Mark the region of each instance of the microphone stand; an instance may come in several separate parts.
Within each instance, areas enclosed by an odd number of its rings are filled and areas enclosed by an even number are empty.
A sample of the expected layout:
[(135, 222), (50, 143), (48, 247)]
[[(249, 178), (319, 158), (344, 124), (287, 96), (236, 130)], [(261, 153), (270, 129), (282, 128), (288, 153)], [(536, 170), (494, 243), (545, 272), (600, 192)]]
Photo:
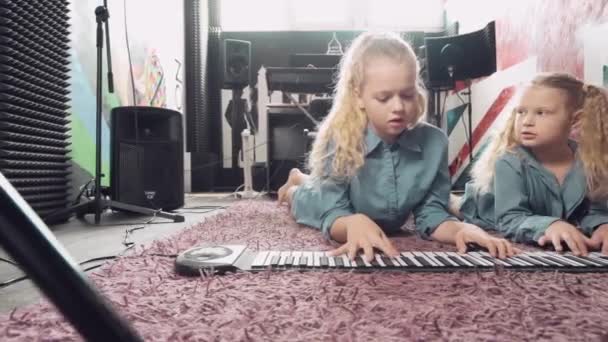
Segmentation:
[(104, 177), (101, 170), (102, 158), (101, 160), (102, 134), (102, 73), (103, 33), (103, 24), (105, 24), (107, 48), (108, 76), (109, 92), (113, 93), (113, 76), (111, 66), (111, 61), (108, 18), (109, 14), (107, 8), (107, 0), (104, 0), (104, 5), (96, 7), (95, 11), (97, 26), (96, 44), (97, 50), (97, 81), (96, 98), (96, 144), (94, 201), (89, 200), (52, 213), (44, 217), (45, 222), (57, 222), (67, 219), (72, 213), (76, 213), (77, 217), (83, 217), (88, 213), (95, 213), (95, 224), (99, 224), (102, 212), (107, 209), (114, 209), (136, 213), (157, 216), (173, 220), (175, 222), (184, 222), (185, 218), (182, 216), (158, 210), (120, 202), (102, 198), (101, 189), (101, 178)]

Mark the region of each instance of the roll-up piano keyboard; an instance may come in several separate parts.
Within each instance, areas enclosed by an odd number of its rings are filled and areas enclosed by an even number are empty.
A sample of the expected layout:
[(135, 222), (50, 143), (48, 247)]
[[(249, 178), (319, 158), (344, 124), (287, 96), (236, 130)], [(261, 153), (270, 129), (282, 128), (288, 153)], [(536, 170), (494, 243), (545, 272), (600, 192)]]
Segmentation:
[(576, 256), (570, 253), (562, 253), (542, 251), (526, 252), (504, 259), (495, 258), (485, 251), (476, 251), (463, 254), (446, 251), (402, 251), (398, 257), (390, 257), (377, 253), (371, 262), (365, 261), (360, 254), (352, 261), (346, 255), (330, 256), (328, 252), (314, 251), (250, 251), (243, 245), (212, 245), (195, 247), (180, 253), (175, 262), (176, 273), (183, 275), (200, 275), (201, 271), (210, 271), (219, 273), (241, 271), (251, 272), (296, 270), (301, 271), (351, 271), (363, 272), (386, 271), (421, 272), (494, 271), (497, 267), (506, 270), (531, 272), (556, 271), (576, 273), (597, 272), (608, 272), (608, 256), (597, 253), (591, 253), (586, 256)]

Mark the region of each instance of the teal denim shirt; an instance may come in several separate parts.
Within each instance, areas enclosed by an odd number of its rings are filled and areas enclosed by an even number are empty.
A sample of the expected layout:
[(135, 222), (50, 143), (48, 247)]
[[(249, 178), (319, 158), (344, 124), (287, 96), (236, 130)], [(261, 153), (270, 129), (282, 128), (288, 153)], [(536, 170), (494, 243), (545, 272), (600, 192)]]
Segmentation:
[[(466, 221), (487, 228), (494, 228), (505, 234), (506, 237), (518, 242), (537, 242), (551, 224), (559, 220), (565, 220), (578, 227), (585, 235), (590, 236), (596, 227), (608, 222), (608, 209), (605, 201), (591, 202), (587, 197), (587, 186), (582, 161), (577, 157), (574, 164), (567, 174), (561, 186), (554, 175), (540, 164), (529, 150), (523, 147), (518, 147), (512, 152), (508, 152), (497, 160), (495, 167), (494, 190), (490, 193), (481, 194), (468, 183), (466, 189), (461, 211)], [(576, 151), (576, 144), (572, 141), (571, 145)]]
[(292, 214), (298, 223), (320, 229), (326, 238), (330, 238), (330, 229), (337, 218), (357, 213), (365, 214), (377, 223), (385, 232), (390, 233), (398, 231), (412, 212), (414, 214), (417, 232), (424, 238), (429, 238), (438, 225), (447, 220), (457, 220), (446, 211), (451, 186), (447, 162), (447, 138), (442, 131), (426, 123), (421, 123), (413, 128), (402, 133), (394, 144), (386, 144), (370, 129), (366, 129), (365, 142), (365, 162), (356, 175), (347, 182), (338, 182), (330, 180), (317, 181), (310, 179), (295, 191), (292, 200)]

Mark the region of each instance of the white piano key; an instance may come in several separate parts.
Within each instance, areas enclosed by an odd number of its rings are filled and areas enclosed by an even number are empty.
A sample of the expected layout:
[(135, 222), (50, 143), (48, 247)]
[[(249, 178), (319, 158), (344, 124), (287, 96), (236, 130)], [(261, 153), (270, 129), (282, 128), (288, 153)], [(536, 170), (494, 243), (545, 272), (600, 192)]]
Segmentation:
[(446, 267), (450, 265), (445, 265), (443, 262), (436, 258), (434, 252), (424, 252), (424, 254), (426, 254), (428, 258), (432, 260), (438, 265), (441, 267)]
[(329, 259), (328, 260), (329, 267), (336, 267), (336, 265), (335, 260), (333, 256), (331, 256), (329, 251), (325, 252), (325, 256)]
[(493, 267), (494, 265), (494, 264), (474, 254), (471, 254), (475, 252), (469, 252), (471, 253), (467, 253), (467, 256), (473, 259), (478, 263), (484, 266), (489, 267)]
[(313, 253), (313, 266), (316, 267), (321, 267), (320, 260), (321, 256), (323, 256), (323, 252), (316, 251), (314, 252)]
[(356, 267), (356, 265), (351, 265), (351, 262), (346, 254), (343, 254), (339, 257), (341, 257), (343, 261), (344, 267)]
[(293, 258), (292, 265), (295, 266), (299, 266), (299, 260), (302, 253), (301, 251), (293, 251), (291, 254), (291, 255)]
[(375, 253), (374, 257), (377, 262), (380, 266), (381, 267), (387, 267), (387, 266), (382, 259), (380, 254), (376, 253)]
[(407, 263), (403, 260), (401, 259), (404, 257), (400, 256), (392, 259), (394, 259), (393, 263), (394, 261), (398, 262), (398, 264), (402, 267), (407, 267)]
[(455, 259), (457, 259), (466, 265), (470, 267), (475, 267), (475, 265), (474, 265), (464, 258), (461, 257), (458, 253), (454, 252), (445, 252), (445, 254)]
[(533, 266), (538, 266), (538, 264), (543, 267), (548, 267), (551, 265), (549, 264), (537, 259), (531, 259), (528, 255), (524, 253), (521, 253), (516, 256), (516, 257), (521, 260), (530, 264)]
[(412, 252), (402, 252), (401, 254), (402, 256), (407, 258), (418, 267), (423, 267), (423, 266), (414, 256)]
[(265, 261), (270, 251), (260, 251), (262, 252), (258, 252), (252, 263), (251, 267), (261, 267), (264, 265), (264, 261)]
[(543, 257), (544, 252), (528, 252), (527, 254), (534, 256), (537, 259), (539, 259), (551, 265), (559, 267), (563, 267), (566, 266), (558, 262)]
[(606, 259), (608, 256), (605, 255), (599, 252), (590, 252), (589, 255), (590, 255), (597, 258), (608, 260), (608, 259)]
[(419, 257), (423, 259), (433, 267), (441, 267), (441, 266), (437, 264), (434, 260), (430, 259), (425, 253), (419, 252), (412, 252), (412, 253), (415, 257)]
[(400, 263), (400, 260), (398, 258), (394, 257), (390, 257), (390, 259), (393, 264), (392, 266), (395, 267), (401, 267), (403, 266), (402, 264), (402, 260)]
[(567, 256), (576, 260), (580, 263), (586, 262), (590, 264), (595, 267), (602, 267), (602, 264), (599, 263), (595, 261), (591, 258), (587, 257), (582, 257), (576, 256), (571, 253), (566, 253)]
[(274, 256), (279, 256), (280, 254), (280, 252), (276, 251), (271, 251), (268, 255), (265, 261), (264, 266), (269, 266)]
[(451, 266), (456, 267), (460, 267), (460, 265), (450, 259), (450, 257), (446, 254), (448, 253), (442, 252), (435, 252), (434, 251), (435, 255), (443, 257)]
[(402, 267), (408, 264), (405, 264), (405, 262), (400, 260), (401, 258), (400, 254), (399, 256), (395, 257), (389, 257), (395, 268), (396, 267)]
[(586, 265), (580, 263), (570, 259), (566, 258), (565, 258), (560, 254), (556, 252), (547, 252), (546, 254), (554, 258), (559, 260), (564, 263), (566, 263), (571, 266), (578, 267), (585, 267)]
[(598, 263), (600, 263), (605, 266), (608, 266), (608, 259), (602, 258), (601, 255), (603, 254), (596, 252), (590, 252), (587, 257)]
[(364, 256), (365, 255), (359, 255), (358, 257), (361, 259), (366, 267), (372, 267), (371, 263), (366, 260)]
[(494, 257), (492, 257), (489, 253), (484, 251), (479, 251), (481, 252), (471, 252), (484, 257), (488, 257), (492, 259), (495, 263), (499, 264), (505, 267), (512, 267), (510, 264), (498, 258)]
[(518, 258), (516, 254), (515, 256), (509, 257), (506, 259), (510, 262), (519, 266), (524, 267), (533, 267), (534, 265), (528, 262)]
[(312, 267), (314, 262), (313, 257), (313, 253), (310, 251), (303, 251), (302, 254), (301, 258), (304, 257), (306, 258), (306, 266), (308, 267)]
[(279, 266), (285, 266), (285, 264), (287, 257), (292, 253), (289, 251), (281, 251), (280, 254)]

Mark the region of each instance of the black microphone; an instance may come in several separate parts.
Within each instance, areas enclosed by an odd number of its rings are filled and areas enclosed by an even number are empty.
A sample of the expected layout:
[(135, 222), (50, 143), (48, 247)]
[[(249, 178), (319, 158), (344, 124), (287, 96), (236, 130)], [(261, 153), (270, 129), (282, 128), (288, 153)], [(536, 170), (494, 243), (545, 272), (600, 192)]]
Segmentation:
[(107, 2), (107, 0), (104, 0), (104, 6), (106, 13), (105, 21), (104, 22), (105, 26), (106, 40), (107, 66), (108, 72), (107, 70), (108, 84), (108, 92), (113, 94), (114, 90), (114, 80), (112, 68), (111, 48), (110, 43), (109, 19), (110, 18)]

